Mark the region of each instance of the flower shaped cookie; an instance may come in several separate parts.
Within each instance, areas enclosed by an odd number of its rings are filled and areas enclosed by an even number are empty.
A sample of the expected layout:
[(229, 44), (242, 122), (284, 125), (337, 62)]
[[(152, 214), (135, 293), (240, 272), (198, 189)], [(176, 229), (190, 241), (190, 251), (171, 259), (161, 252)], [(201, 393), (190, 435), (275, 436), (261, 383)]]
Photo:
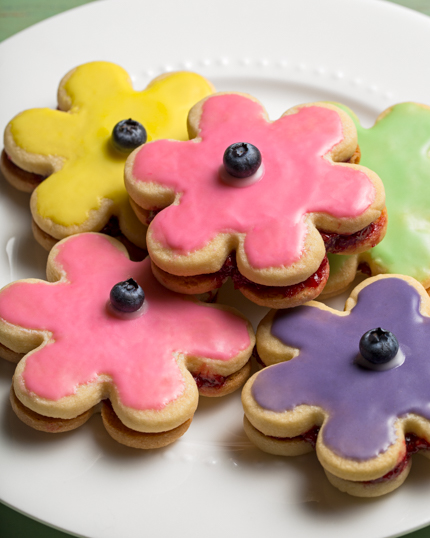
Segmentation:
[(75, 233), (101, 230), (112, 217), (118, 220), (120, 232), (135, 245), (144, 248), (146, 227), (142, 226), (132, 211), (123, 182), (123, 171), (126, 155), (113, 148), (111, 141), (112, 130), (118, 122), (131, 118), (145, 126), (148, 141), (160, 138), (187, 139), (186, 118), (191, 106), (214, 90), (212, 85), (202, 77), (190, 72), (180, 72), (163, 75), (152, 81), (144, 91), (134, 91), (129, 75), (120, 67), (109, 62), (93, 62), (79, 66), (68, 73), (60, 83), (58, 94), (59, 109), (30, 109), (16, 116), (7, 126), (5, 134), (5, 151), (9, 158), (3, 156), (2, 169), (6, 177), (18, 188), (30, 191), (39, 183), (32, 196), (31, 205), (36, 237), (48, 249), (57, 240)]
[[(108, 431), (119, 441), (132, 446), (151, 448), (171, 442), (186, 430), (197, 406), (199, 385), (203, 394), (218, 396), (235, 389), (243, 382), (249, 372), (248, 361), (255, 341), (250, 324), (231, 308), (200, 303), (167, 290), (160, 285), (152, 275), (149, 259), (139, 262), (130, 262), (123, 246), (115, 240), (99, 234), (81, 234), (63, 240), (52, 249), (48, 262), (48, 281), (24, 280), (7, 285), (0, 293), (0, 341), (3, 346), (17, 353), (26, 353), (17, 366), (14, 378), (12, 400), (18, 416), (33, 426), (48, 431), (72, 428), (88, 417), (93, 407), (101, 400), (109, 399), (115, 412), (106, 404), (102, 415)], [(142, 309), (133, 314), (122, 314), (109, 304), (110, 291), (114, 285), (132, 278), (144, 289), (145, 301)]]
[[(430, 248), (429, 239), (430, 219), (428, 209), (430, 198), (430, 162), (428, 151), (430, 144), (430, 107), (414, 103), (402, 103), (389, 108), (379, 116), (374, 126), (368, 129), (362, 127), (353, 112), (346, 107), (342, 107), (352, 118), (356, 125), (359, 145), (361, 150), (361, 163), (375, 171), (383, 181), (386, 194), (386, 203), (389, 216), (387, 231), (384, 241), (371, 250), (349, 260), (342, 257), (337, 262), (338, 268), (332, 276), (339, 281), (344, 288), (354, 279), (358, 264), (372, 274), (387, 273), (408, 275), (418, 280), (426, 288), (430, 288)], [(327, 289), (332, 288), (332, 278), (329, 278)]]
[[(291, 311), (271, 311), (257, 331), (258, 350), (264, 364), (273, 364), (249, 380), (243, 391), (247, 433), (256, 444), (268, 452), (286, 455), (300, 454), (310, 450), (316, 439), (317, 455), (331, 482), (342, 490), (354, 495), (371, 496), (381, 495), (398, 487), (406, 477), (410, 468), (410, 454), (421, 449), (430, 450), (430, 361), (428, 355), (430, 336), (430, 301), (423, 287), (411, 277), (381, 275), (365, 281), (354, 290), (343, 312), (333, 310), (320, 303), (312, 302)], [(378, 327), (391, 332), (398, 341), (399, 351), (389, 361), (377, 366), (363, 357), (364, 351), (359, 345), (362, 335)]]
[[(171, 288), (190, 292), (205, 291), (180, 282), (181, 277), (211, 277), (222, 268), (230, 252), (236, 251), (237, 267), (242, 280), (238, 287), (246, 294), (247, 287), (251, 288), (250, 299), (257, 301), (272, 286), (282, 294), (280, 306), (291, 306), (291, 300), (280, 290), (313, 278), (323, 263), (326, 250), (319, 229), (338, 236), (345, 234), (352, 236), (380, 218), (384, 207), (384, 196), (380, 180), (373, 172), (357, 165), (343, 163), (352, 157), (357, 147), (354, 126), (346, 114), (332, 105), (319, 103), (292, 108), (276, 121), (270, 122), (262, 105), (249, 95), (219, 93), (205, 99), (192, 108), (189, 118), (190, 141), (180, 142), (162, 140), (148, 144), (132, 153), (126, 165), (126, 186), (133, 202), (144, 210), (165, 208), (155, 216), (149, 227), (148, 249), (156, 268), (156, 276)], [(223, 159), (224, 151), (234, 143), (247, 143), (258, 147), (262, 157), (262, 163), (255, 181), (241, 183), (226, 177)], [(319, 294), (327, 277), (306, 287), (312, 292), (300, 298), (300, 303)], [(346, 251), (362, 250), (364, 244), (353, 242)], [(259, 303), (273, 305), (273, 301), (263, 301)]]

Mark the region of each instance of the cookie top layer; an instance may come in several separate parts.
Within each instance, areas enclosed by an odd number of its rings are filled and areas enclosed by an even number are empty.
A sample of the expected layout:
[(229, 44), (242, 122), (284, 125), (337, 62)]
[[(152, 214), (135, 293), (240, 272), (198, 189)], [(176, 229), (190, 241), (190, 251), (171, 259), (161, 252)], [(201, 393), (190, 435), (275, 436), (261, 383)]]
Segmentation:
[[(241, 354), (248, 353), (243, 363), (247, 361), (253, 346), (252, 328), (245, 320), (230, 309), (200, 303), (164, 289), (152, 275), (149, 259), (139, 262), (131, 262), (119, 242), (97, 234), (81, 234), (69, 238), (57, 244), (51, 252), (48, 264), (48, 275), (53, 282), (34, 280), (18, 281), (7, 286), (0, 292), (0, 336), (11, 334), (18, 341), (38, 337), (38, 344), (30, 346), (33, 350), (18, 364), (15, 382), (19, 391), (36, 400), (49, 400), (65, 406), (67, 397), (77, 395), (91, 387), (95, 393), (106, 383), (110, 388), (104, 397), (116, 393), (120, 404), (138, 410), (159, 410), (180, 396), (185, 391), (184, 370), (191, 360), (210, 371), (219, 370)], [(108, 304), (110, 291), (115, 284), (133, 277), (145, 291), (145, 307), (141, 315), (131, 317), (113, 314)]]
[(192, 105), (213, 91), (212, 85), (202, 77), (190, 72), (169, 73), (153, 80), (144, 91), (134, 91), (129, 75), (120, 66), (106, 62), (93, 62), (79, 66), (67, 74), (61, 81), (58, 94), (59, 110), (45, 109), (30, 109), (16, 116), (7, 127), (5, 139), (5, 149), (16, 165), (26, 170), (48, 176), (37, 188), (32, 201), (32, 211), (37, 224), (45, 231), (48, 223), (55, 228), (51, 231), (58, 239), (70, 234), (66, 230), (81, 226), (80, 231), (99, 230), (106, 222), (93, 224), (94, 212), (100, 211), (103, 202), (110, 204), (99, 219), (107, 220), (106, 213), (119, 217), (121, 226), (131, 241), (139, 234), (144, 237), (144, 229), (132, 212), (123, 183), (123, 170), (126, 156), (112, 148), (111, 137), (113, 128), (119, 121), (131, 118), (144, 125), (149, 141), (161, 138), (188, 139), (186, 124), (187, 114)]
[[(272, 336), (290, 348), (294, 348), (297, 355), (292, 360), (269, 367), (258, 374), (252, 387), (252, 395), (259, 406), (274, 413), (283, 413), (301, 406), (315, 406), (322, 409), (326, 416), (322, 433), (324, 445), (341, 457), (361, 461), (373, 458), (386, 451), (397, 439), (395, 424), (398, 419), (414, 414), (430, 420), (430, 400), (428, 386), (430, 375), (428, 352), (430, 333), (429, 302), (424, 290), (418, 283), (407, 277), (382, 276), (363, 282), (346, 305), (347, 311), (342, 313), (315, 302), (290, 310), (277, 311), (271, 330)], [(383, 371), (376, 371), (362, 367), (356, 362), (361, 335), (378, 326), (390, 331), (396, 336), (405, 358), (402, 365)]]
[[(378, 217), (384, 205), (380, 181), (372, 172), (356, 165), (334, 162), (348, 159), (356, 149), (355, 131), (353, 125), (343, 112), (330, 105), (318, 103), (293, 108), (276, 121), (270, 122), (262, 105), (248, 95), (219, 93), (205, 99), (190, 111), (191, 135), (198, 137), (188, 142), (157, 141), (142, 147), (131, 156), (132, 162), (126, 169), (126, 185), (132, 198), (140, 205), (148, 208), (156, 199), (150, 194), (154, 184), (171, 193), (171, 205), (156, 215), (150, 226), (148, 247), (157, 264), (169, 271), (158, 257), (159, 249), (171, 250), (176, 258), (202, 249), (215, 238), (224, 235), (230, 244), (235, 241), (240, 264), (257, 270), (290, 266), (309, 254), (309, 237), (318, 244), (318, 260), (312, 260), (310, 274), (318, 268), (325, 253), (322, 241), (314, 236), (313, 224), (341, 233), (352, 233), (366, 226)], [(224, 182), (220, 173), (224, 152), (230, 144), (246, 141), (261, 151), (263, 172), (261, 179), (243, 188)]]

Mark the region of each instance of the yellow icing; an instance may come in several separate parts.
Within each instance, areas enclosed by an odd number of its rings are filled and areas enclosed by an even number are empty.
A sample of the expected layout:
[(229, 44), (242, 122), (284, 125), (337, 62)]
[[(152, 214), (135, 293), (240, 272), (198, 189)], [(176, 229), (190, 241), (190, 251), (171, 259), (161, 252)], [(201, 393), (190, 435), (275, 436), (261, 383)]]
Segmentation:
[(91, 210), (98, 210), (103, 199), (112, 200), (113, 206), (112, 213), (132, 223), (138, 223), (131, 210), (124, 185), (123, 170), (126, 157), (112, 148), (110, 139), (113, 127), (121, 120), (131, 118), (142, 123), (147, 131), (148, 141), (161, 138), (188, 139), (186, 120), (189, 109), (197, 102), (211, 93), (213, 89), (209, 82), (199, 75), (189, 72), (172, 73), (154, 81), (143, 91), (135, 91), (127, 72), (117, 65), (106, 62), (93, 62), (76, 67), (63, 86), (72, 103), (69, 112), (47, 109), (31, 109), (20, 114), (10, 122), (11, 133), (16, 144), (27, 152), (38, 155), (62, 157), (63, 163), (62, 169), (52, 174), (37, 187), (37, 211), (40, 216), (62, 226), (83, 225), (88, 218)]

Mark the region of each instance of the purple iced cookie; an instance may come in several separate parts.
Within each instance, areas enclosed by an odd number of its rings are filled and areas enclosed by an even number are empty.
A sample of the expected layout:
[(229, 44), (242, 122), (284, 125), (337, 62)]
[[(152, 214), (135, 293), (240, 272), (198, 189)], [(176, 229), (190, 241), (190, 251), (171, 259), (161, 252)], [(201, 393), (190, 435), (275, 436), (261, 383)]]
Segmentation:
[(251, 378), (244, 389), (245, 428), (252, 441), (267, 452), (286, 455), (302, 454), (316, 447), (317, 455), (332, 483), (341, 490), (358, 496), (378, 496), (393, 490), (403, 482), (410, 470), (410, 455), (421, 449), (426, 456), (430, 447), (430, 300), (424, 288), (410, 277), (386, 275), (366, 280), (353, 291), (344, 312), (335, 311), (316, 301), (292, 310), (271, 311), (261, 323), (257, 335), (258, 352), (264, 364), (271, 365)]

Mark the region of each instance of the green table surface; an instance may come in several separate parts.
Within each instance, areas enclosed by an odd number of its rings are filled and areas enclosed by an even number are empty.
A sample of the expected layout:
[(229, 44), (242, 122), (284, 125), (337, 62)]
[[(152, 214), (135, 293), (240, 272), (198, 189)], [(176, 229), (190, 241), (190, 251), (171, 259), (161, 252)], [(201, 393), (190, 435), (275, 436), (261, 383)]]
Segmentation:
[[(54, 15), (75, 7), (83, 5), (98, 0), (0, 0), (0, 41), (1, 41), (34, 24)], [(15, 511), (0, 503), (0, 538), (65, 538), (69, 535), (39, 523)], [(413, 9), (430, 16), (430, 0), (390, 0), (394, 3)], [(430, 538), (430, 526), (418, 531), (408, 534), (408, 538)]]

